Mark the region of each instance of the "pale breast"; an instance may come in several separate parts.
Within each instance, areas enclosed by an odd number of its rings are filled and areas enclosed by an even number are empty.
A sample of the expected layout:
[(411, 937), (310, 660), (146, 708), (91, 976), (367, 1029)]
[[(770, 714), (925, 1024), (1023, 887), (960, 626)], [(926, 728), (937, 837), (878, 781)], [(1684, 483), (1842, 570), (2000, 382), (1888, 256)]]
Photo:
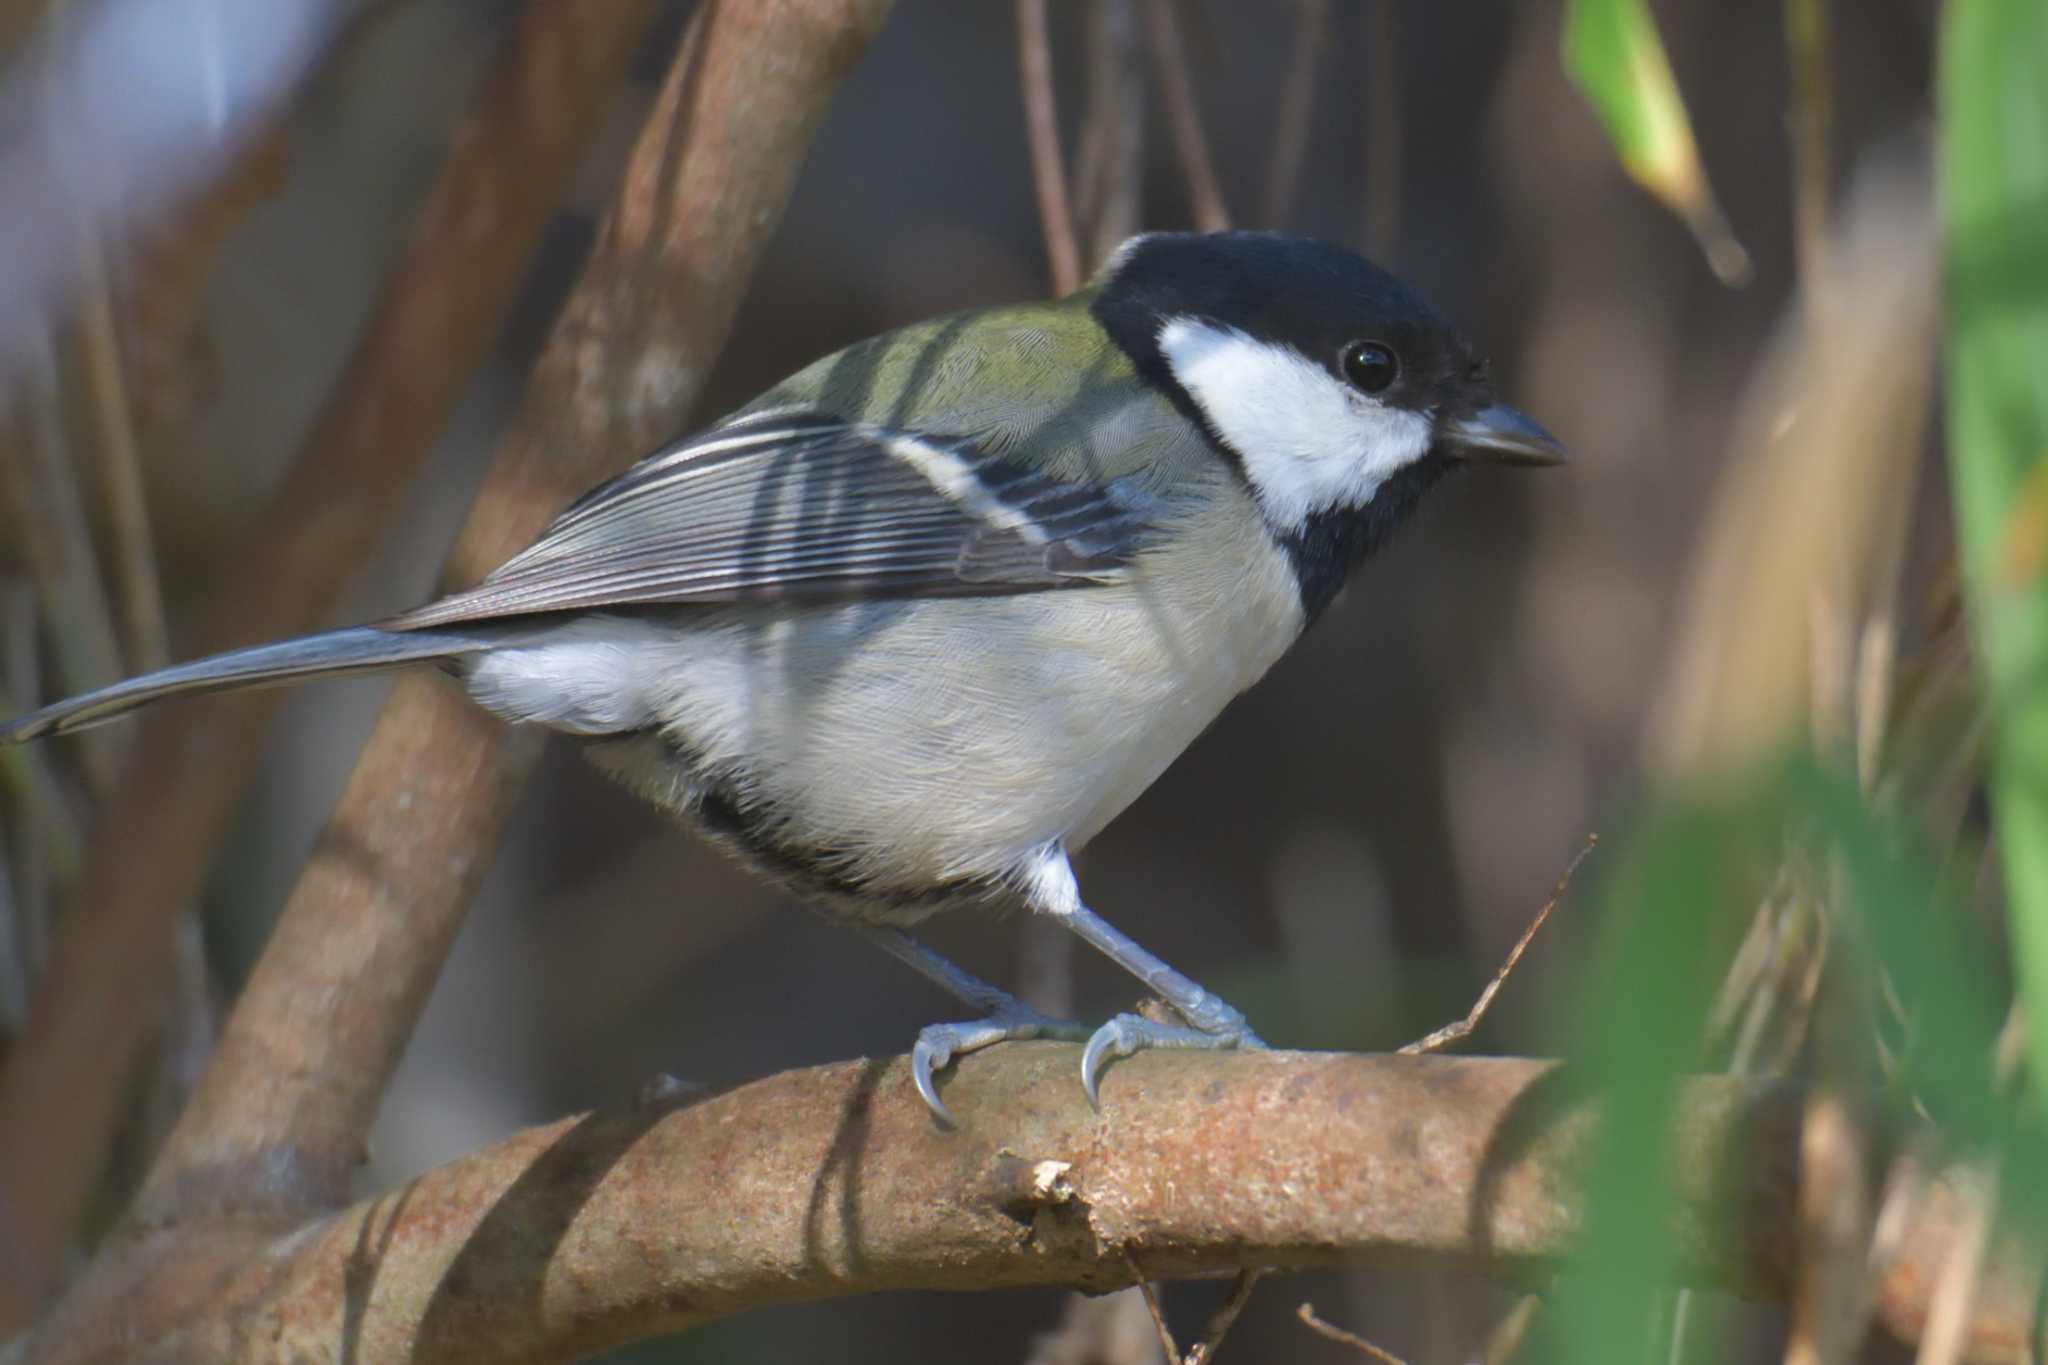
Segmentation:
[(1195, 508), (1168, 550), (1145, 555), (1128, 585), (1005, 597), (869, 603), (801, 610), (732, 609), (706, 615), (663, 653), (650, 701), (673, 742), (741, 782), (746, 798), (772, 811), (791, 844), (833, 850), (849, 878), (896, 888), (1006, 874), (1032, 850), (1054, 840), (1083, 844), (1140, 794), (1237, 694), (1263, 674), (1300, 633), (1302, 617), (1292, 574), (1247, 507), (1231, 508), (1227, 497)]

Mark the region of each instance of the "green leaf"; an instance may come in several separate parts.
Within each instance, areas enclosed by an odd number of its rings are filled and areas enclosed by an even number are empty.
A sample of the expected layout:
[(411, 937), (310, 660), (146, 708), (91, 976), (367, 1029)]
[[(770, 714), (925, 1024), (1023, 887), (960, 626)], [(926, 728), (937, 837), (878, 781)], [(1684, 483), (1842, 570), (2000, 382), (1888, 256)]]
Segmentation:
[(1570, 0), (1564, 29), (1562, 62), (1604, 123), (1625, 170), (1690, 226), (1717, 275), (1730, 284), (1746, 282), (1752, 270), (1748, 254), (1734, 236), (1712, 193), (1670, 64), (1645, 0)]
[(2048, 382), (2048, 81), (2048, 7), (2039, 0), (1956, 0), (1946, 10), (1940, 52), (1941, 188), (1949, 286), (1948, 443), (1965, 583), (1987, 675), (1994, 719), (1990, 788), (2034, 1073), (2048, 1078)]
[(1648, 1356), (1649, 1309), (1672, 1280), (1669, 1114), (1679, 1078), (1696, 1067), (1710, 996), (1722, 976), (1751, 899), (1748, 886), (1761, 862), (1755, 815), (1732, 803), (1673, 805), (1658, 813), (1628, 845), (1603, 894), (1601, 969), (1587, 975), (1597, 985), (1585, 1002), (1580, 1043), (1573, 1056), (1585, 1082), (1606, 1091), (1606, 1117), (1588, 1191), (1585, 1273), (1564, 1283), (1555, 1327), (1570, 1345), (1559, 1357), (1588, 1365), (1634, 1365)]

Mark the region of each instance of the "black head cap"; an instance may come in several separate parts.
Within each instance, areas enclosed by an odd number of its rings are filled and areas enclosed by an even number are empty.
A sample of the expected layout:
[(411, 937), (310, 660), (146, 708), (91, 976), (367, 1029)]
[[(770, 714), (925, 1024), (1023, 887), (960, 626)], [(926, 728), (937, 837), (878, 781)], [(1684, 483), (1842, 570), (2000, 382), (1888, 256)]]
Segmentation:
[(1548, 464), (1562, 457), (1561, 447), (1528, 418), (1496, 403), (1489, 367), (1457, 331), (1414, 290), (1390, 273), (1348, 250), (1307, 238), (1272, 232), (1237, 231), (1217, 233), (1154, 233), (1131, 239), (1111, 258), (1097, 278), (1090, 311), (1147, 382), (1167, 395), (1243, 472), (1247, 453), (1235, 450), (1176, 375), (1161, 347), (1161, 329), (1177, 319), (1193, 319), (1291, 350), (1386, 407), (1423, 415), (1430, 420), (1428, 450), (1379, 484), (1367, 503), (1321, 509), (1302, 524), (1277, 530), (1293, 557), (1311, 615), (1326, 605), (1356, 563), (1378, 546), (1443, 472), (1471, 458)]
[(1345, 349), (1360, 340), (1386, 345), (1398, 356), (1398, 373), (1379, 400), (1407, 409), (1469, 415), (1493, 402), (1488, 368), (1461, 336), (1418, 293), (1388, 271), (1349, 251), (1317, 240), (1275, 232), (1235, 231), (1214, 233), (1151, 233), (1128, 240), (1103, 268), (1093, 312), (1099, 322), (1154, 382), (1173, 380), (1159, 352), (1157, 335), (1164, 320), (1187, 315), (1237, 329), (1257, 339), (1287, 344), (1342, 379)]

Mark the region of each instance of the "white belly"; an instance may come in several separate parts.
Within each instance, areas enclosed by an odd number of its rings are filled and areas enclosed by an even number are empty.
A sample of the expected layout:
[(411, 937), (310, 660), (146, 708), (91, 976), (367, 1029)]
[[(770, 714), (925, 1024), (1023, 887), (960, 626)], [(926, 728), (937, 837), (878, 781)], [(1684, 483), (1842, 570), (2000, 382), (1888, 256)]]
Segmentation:
[[(804, 609), (740, 607), (682, 614), (663, 622), (615, 619), (582, 621), (526, 648), (501, 651), (479, 665), (471, 686), (498, 711), (588, 732), (636, 728), (652, 718), (679, 747), (736, 784), (747, 802), (772, 811), (790, 843), (833, 851), (849, 877), (883, 886), (911, 887), (1010, 874), (1033, 850), (1057, 839), (1078, 848), (1132, 802), (1237, 694), (1261, 676), (1298, 635), (1303, 621), (1292, 573), (1255, 521), (1226, 506), (1207, 509), (1210, 552), (1165, 551), (1142, 558), (1129, 584), (1000, 597), (873, 602)], [(580, 710), (559, 702), (580, 693), (589, 700)]]

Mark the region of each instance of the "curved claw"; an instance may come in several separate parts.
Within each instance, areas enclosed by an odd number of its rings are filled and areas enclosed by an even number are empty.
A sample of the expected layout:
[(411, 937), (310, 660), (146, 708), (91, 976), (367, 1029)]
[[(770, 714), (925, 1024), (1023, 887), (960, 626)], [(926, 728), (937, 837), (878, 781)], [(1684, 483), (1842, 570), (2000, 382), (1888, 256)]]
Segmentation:
[(1092, 1034), (1084, 1048), (1081, 1064), (1081, 1080), (1091, 1108), (1100, 1109), (1099, 1086), (1101, 1069), (1109, 1060), (1128, 1056), (1139, 1050), (1120, 1026), (1124, 1020), (1135, 1016), (1119, 1015), (1106, 1022)]
[(953, 1116), (936, 1091), (935, 1075), (959, 1056), (1005, 1041), (1044, 1037), (1078, 1039), (1087, 1032), (1080, 1026), (1053, 1019), (1019, 1007), (1016, 1011), (974, 1022), (933, 1024), (922, 1029), (911, 1053), (913, 1081), (919, 1094), (935, 1118), (948, 1127), (958, 1126)]
[(1114, 1017), (1095, 1031), (1084, 1048), (1080, 1077), (1091, 1107), (1100, 1108), (1099, 1087), (1102, 1070), (1111, 1061), (1151, 1049), (1234, 1050), (1265, 1050), (1266, 1044), (1239, 1020), (1238, 1027), (1214, 1030), (1163, 1025), (1138, 1014), (1124, 1013)]
[(957, 1126), (956, 1121), (935, 1088), (934, 1073), (949, 1064), (953, 1055), (949, 1040), (941, 1042), (931, 1036), (947, 1026), (934, 1026), (923, 1031), (912, 1049), (912, 1071), (915, 1087), (934, 1117), (949, 1128)]

